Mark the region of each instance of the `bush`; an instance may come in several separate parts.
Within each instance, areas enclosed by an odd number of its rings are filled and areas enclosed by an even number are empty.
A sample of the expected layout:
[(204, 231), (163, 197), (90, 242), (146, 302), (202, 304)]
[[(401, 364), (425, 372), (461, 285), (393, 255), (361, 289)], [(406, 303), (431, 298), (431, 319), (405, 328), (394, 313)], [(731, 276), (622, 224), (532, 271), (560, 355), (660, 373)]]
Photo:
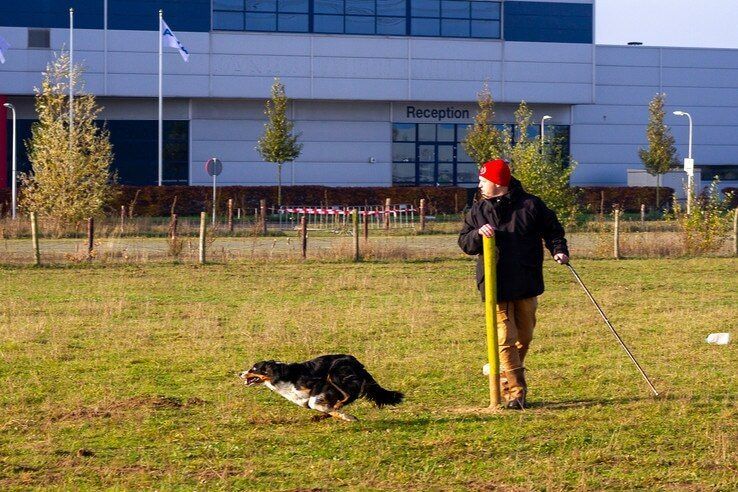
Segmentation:
[(722, 189), (722, 193), (726, 196), (727, 203), (730, 208), (734, 208), (738, 207), (738, 188), (730, 187)]
[[(607, 213), (617, 204), (622, 211), (629, 212), (639, 212), (641, 204), (645, 204), (649, 206), (655, 202), (656, 193), (657, 187), (582, 187), (579, 196), (580, 204), (591, 213), (599, 213), (601, 204), (602, 194), (604, 192), (604, 212)], [(673, 202), (674, 189), (666, 187), (660, 187), (660, 197), (662, 204)]]
[(671, 217), (676, 220), (683, 238), (684, 246), (687, 253), (692, 254), (698, 254), (710, 252), (719, 248), (724, 240), (728, 238), (733, 215), (728, 203), (732, 195), (721, 197), (718, 187), (719, 180), (715, 179), (707, 190), (698, 196), (693, 193), (691, 212), (688, 216), (683, 207), (675, 201)]

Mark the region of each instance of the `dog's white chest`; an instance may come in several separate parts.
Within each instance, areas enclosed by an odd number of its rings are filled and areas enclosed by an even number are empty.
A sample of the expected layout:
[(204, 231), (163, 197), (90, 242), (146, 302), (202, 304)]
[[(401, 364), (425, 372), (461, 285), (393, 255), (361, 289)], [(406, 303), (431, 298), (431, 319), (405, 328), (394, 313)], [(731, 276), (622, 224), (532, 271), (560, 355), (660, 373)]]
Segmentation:
[(270, 382), (265, 382), (266, 387), (279, 394), (288, 400), (302, 407), (307, 407), (310, 396), (309, 395), (309, 390), (298, 390), (293, 384), (282, 382), (274, 384)]

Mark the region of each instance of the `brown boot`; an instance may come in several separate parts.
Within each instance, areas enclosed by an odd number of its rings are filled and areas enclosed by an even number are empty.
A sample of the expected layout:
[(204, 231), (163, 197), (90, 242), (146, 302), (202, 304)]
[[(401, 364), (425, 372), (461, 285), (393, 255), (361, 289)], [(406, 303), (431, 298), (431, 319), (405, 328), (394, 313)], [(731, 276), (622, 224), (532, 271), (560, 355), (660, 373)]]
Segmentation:
[(505, 371), (500, 371), (500, 378), (501, 400), (506, 404), (508, 401), (510, 396), (509, 393), (510, 389), (509, 385), (509, 381)]
[(525, 370), (523, 366), (515, 369), (506, 371), (506, 373), (509, 388), (506, 408), (510, 409), (521, 410), (527, 407), (526, 403), (527, 387), (524, 374)]

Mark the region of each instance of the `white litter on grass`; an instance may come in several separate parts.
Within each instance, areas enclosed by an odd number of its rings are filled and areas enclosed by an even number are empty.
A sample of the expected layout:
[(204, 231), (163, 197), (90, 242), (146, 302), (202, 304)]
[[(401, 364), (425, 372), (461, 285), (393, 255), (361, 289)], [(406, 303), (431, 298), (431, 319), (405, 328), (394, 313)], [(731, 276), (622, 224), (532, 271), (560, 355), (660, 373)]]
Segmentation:
[(483, 375), (488, 376), (490, 373), (490, 367), (489, 363), (488, 363), (483, 366)]
[(706, 339), (706, 342), (710, 344), (723, 345), (727, 345), (730, 340), (730, 333), (710, 333)]

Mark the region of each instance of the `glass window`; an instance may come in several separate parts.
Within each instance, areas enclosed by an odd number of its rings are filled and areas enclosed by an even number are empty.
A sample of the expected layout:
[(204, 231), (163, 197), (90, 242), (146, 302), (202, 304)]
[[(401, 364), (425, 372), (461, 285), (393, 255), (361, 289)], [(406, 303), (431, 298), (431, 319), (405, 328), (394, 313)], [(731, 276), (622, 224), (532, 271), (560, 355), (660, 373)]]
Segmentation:
[(457, 124), (456, 126), (457, 136), (457, 140), (458, 142), (462, 142), (466, 137), (467, 133), (469, 130), (470, 125), (464, 124)]
[(478, 173), (479, 171), (477, 165), (473, 163), (457, 163), (457, 183), (473, 183), (478, 181)]
[(415, 163), (393, 163), (393, 182), (399, 184), (406, 184), (415, 185)]
[(439, 25), (439, 19), (421, 18), (413, 18), (411, 22), (411, 31), (412, 35), (423, 36), (438, 36), (440, 32)]
[(392, 146), (392, 160), (395, 162), (415, 162), (415, 142), (411, 143), (394, 143)]
[(438, 162), (446, 162), (453, 163), (453, 145), (438, 145)]
[(213, 0), (213, 10), (227, 10), (244, 11), (244, 0)]
[(440, 17), (440, 0), (411, 0), (411, 15), (414, 17)]
[(313, 19), (313, 31), (319, 33), (343, 33), (343, 16), (333, 15), (315, 15)]
[(441, 35), (445, 37), (469, 37), (470, 29), (470, 21), (463, 19), (444, 19), (441, 20)]
[(432, 163), (422, 163), (418, 165), (418, 172), (419, 184), (435, 184), (434, 173), (434, 169), (435, 165)]
[(436, 156), (435, 145), (418, 145), (418, 160), (421, 162), (435, 162)]
[(304, 14), (280, 14), (278, 16), (278, 31), (301, 32), (308, 32), (308, 15)]
[(314, 0), (314, 13), (337, 14), (343, 14), (343, 0)]
[(377, 0), (377, 15), (384, 16), (397, 16), (406, 17), (406, 4), (405, 0)]
[(393, 125), (393, 141), (398, 142), (414, 142), (416, 138), (416, 128), (414, 123), (397, 123)]
[(438, 174), (437, 185), (453, 185), (453, 174), (454, 176), (453, 167), (454, 167), (452, 161), (447, 163), (439, 163), (438, 168)]
[(375, 34), (375, 16), (347, 16), (345, 18), (345, 33), (356, 34)]
[(375, 15), (375, 0), (345, 0), (345, 13), (348, 15)]
[(213, 28), (219, 30), (244, 30), (244, 12), (229, 12), (213, 11)]
[(434, 142), (436, 139), (436, 124), (418, 124), (418, 141), (429, 141)]
[(447, 142), (453, 142), (455, 138), (454, 132), (455, 124), (437, 124), (437, 140)]
[(404, 17), (377, 17), (377, 34), (394, 35), (406, 35), (406, 22)]
[(471, 17), (475, 19), (500, 20), (500, 3), (498, 2), (482, 1), (484, 2), (477, 1), (471, 2)]
[(466, 152), (463, 143), (459, 143), (457, 146), (457, 161), (460, 162), (473, 162), (473, 160)]
[(276, 12), (276, 0), (245, 0), (245, 10), (251, 12)]
[(470, 15), (470, 5), (468, 1), (450, 0), (442, 0), (442, 17), (447, 18), (469, 19)]
[(308, 13), (308, 0), (278, 0), (278, 8), (279, 12), (292, 13)]
[(489, 21), (471, 20), (471, 36), (481, 38), (500, 38), (500, 25), (499, 21)]
[(245, 23), (245, 30), (262, 31), (276, 31), (276, 14), (264, 13), (252, 13), (250, 12), (246, 14)]

